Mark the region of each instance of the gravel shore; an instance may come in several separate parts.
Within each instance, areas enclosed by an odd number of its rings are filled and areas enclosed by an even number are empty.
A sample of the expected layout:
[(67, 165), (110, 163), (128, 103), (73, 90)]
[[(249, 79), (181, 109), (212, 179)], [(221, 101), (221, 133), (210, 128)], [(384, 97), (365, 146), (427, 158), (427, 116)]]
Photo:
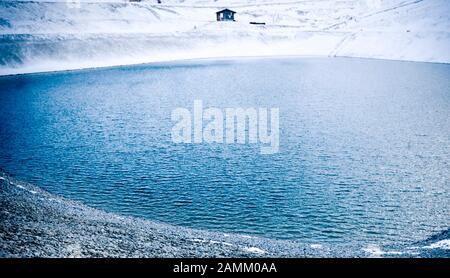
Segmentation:
[[(371, 249), (353, 245), (335, 247), (331, 248), (320, 244), (303, 244), (292, 241), (283, 241), (233, 234), (204, 231), (174, 226), (143, 219), (108, 213), (49, 193), (31, 184), (17, 180), (0, 170), (0, 257), (363, 257), (380, 255), (389, 256), (404, 256), (449, 257), (449, 251), (445, 245), (449, 237), (448, 230), (415, 246), (396, 246), (392, 248), (412, 251), (404, 252), (385, 252), (377, 247)], [(425, 248), (439, 243), (444, 246), (436, 248)]]
[(122, 216), (91, 208), (85, 205), (53, 195), (31, 184), (20, 181), (0, 171), (0, 257), (261, 257), (285, 255), (296, 256), (304, 256), (308, 255), (324, 256), (320, 250), (307, 250), (295, 243), (283, 242), (238, 235), (209, 232), (174, 226), (132, 217)]

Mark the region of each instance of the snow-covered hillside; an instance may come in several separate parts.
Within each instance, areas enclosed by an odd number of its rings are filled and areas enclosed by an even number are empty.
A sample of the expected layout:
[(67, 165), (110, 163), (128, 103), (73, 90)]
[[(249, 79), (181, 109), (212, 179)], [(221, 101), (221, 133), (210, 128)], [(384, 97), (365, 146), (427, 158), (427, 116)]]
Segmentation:
[[(132, 3), (121, 0), (90, 0), (4, 1), (0, 2), (0, 74), (6, 74), (128, 64), (180, 59), (238, 56), (285, 55), (314, 55), (363, 57), (450, 63), (450, 2), (446, 0), (315, 0), (284, 1), (262, 0), (163, 0), (161, 4), (154, 0)], [(215, 22), (215, 12), (226, 7), (237, 11), (235, 22)], [(265, 25), (250, 25), (250, 21), (265, 22)]]

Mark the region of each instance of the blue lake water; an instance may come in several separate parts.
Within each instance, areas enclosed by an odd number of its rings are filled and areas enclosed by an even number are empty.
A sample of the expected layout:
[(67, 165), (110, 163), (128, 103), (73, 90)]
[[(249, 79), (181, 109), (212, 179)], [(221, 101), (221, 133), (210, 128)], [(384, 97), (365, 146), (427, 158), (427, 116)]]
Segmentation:
[[(197, 228), (311, 242), (341, 243), (350, 241), (386, 243), (421, 239), (450, 226), (450, 65), (343, 58), (272, 58), (211, 61), (192, 61), (66, 72), (0, 77), (0, 167), (7, 172), (52, 192), (108, 211)], [(280, 152), (272, 155), (261, 155), (257, 145), (242, 144), (174, 144), (171, 140), (171, 111), (177, 107), (192, 108), (195, 99), (203, 100), (204, 107), (278, 107), (280, 112)]]

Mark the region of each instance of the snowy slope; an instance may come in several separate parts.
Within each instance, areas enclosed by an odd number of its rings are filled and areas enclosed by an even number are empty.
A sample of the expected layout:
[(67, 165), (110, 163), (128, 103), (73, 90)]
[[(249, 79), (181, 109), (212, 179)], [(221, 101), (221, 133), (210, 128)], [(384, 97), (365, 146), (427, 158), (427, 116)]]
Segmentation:
[[(155, 0), (132, 3), (121, 0), (83, 0), (75, 2), (54, 0), (40, 1), (0, 1), (0, 74), (6, 74), (128, 64), (179, 59), (236, 56), (287, 55), (314, 55), (364, 57), (450, 63), (450, 18), (450, 2), (446, 0), (305, 0), (301, 1), (245, 0), (162, 0), (163, 4), (157, 4)], [(237, 11), (236, 22), (215, 22), (215, 12), (225, 6)], [(266, 22), (264, 26), (249, 25), (250, 21)]]

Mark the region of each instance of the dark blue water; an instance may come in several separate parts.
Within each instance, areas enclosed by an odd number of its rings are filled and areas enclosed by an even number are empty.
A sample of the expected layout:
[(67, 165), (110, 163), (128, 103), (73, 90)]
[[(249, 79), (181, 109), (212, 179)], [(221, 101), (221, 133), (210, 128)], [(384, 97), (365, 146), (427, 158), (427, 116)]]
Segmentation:
[[(49, 191), (109, 211), (192, 227), (314, 242), (389, 242), (420, 239), (450, 226), (450, 65), (337, 58), (299, 58), (232, 61), (196, 61), (80, 71), (5, 77), (0, 77), (0, 167), (17, 177), (36, 184)], [(171, 111), (178, 106), (192, 109), (194, 99), (201, 99), (205, 107), (278, 107), (280, 111), (280, 153), (262, 156), (257, 145), (199, 144), (195, 145), (175, 144), (171, 142)]]

